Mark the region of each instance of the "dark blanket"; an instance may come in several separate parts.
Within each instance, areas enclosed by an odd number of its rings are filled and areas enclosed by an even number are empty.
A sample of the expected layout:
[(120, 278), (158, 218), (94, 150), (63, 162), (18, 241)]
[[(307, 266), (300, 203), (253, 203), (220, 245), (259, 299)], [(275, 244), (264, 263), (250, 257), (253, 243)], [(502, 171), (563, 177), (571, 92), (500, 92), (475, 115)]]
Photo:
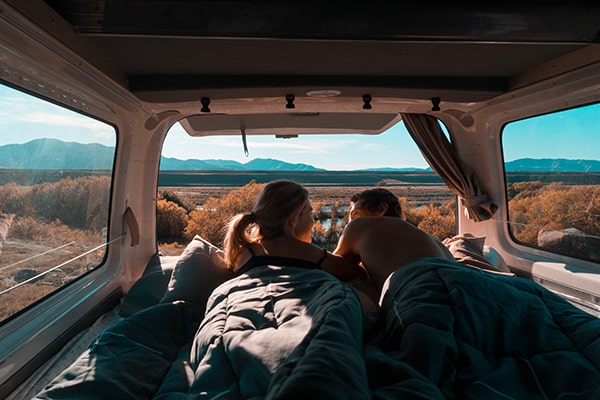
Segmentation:
[(439, 259), (427, 258), (403, 266), (388, 279), (387, 290), (383, 296), (381, 330), (365, 349), (370, 381), (375, 398), (434, 399), (600, 399), (600, 320), (578, 309), (557, 295), (528, 280), (495, 274)]
[(215, 290), (208, 302), (206, 315), (195, 337), (190, 358), (195, 374), (189, 393), (191, 398), (264, 399), (370, 399), (362, 350), (362, 318), (360, 302), (350, 287), (321, 270), (287, 267), (265, 266), (255, 268), (237, 278), (228, 281)]
[(357, 297), (350, 287), (322, 271), (288, 267), (258, 267), (219, 286), (212, 294), (206, 305), (206, 315), (199, 313), (205, 307), (185, 301), (160, 304), (135, 313), (105, 331), (85, 354), (51, 383), (36, 399), (358, 399), (503, 399), (600, 399), (600, 320), (584, 312), (537, 284), (521, 278), (499, 275), (440, 259), (422, 259), (403, 266), (389, 278), (383, 297), (380, 319), (366, 323)]
[[(193, 338), (202, 315), (196, 305), (178, 302), (157, 305), (141, 311), (105, 330), (75, 362), (52, 381), (35, 399), (89, 400), (152, 399), (157, 394), (173, 388), (173, 382), (180, 382), (183, 377), (184, 384), (175, 384), (174, 394), (188, 386), (184, 375), (179, 374), (171, 379), (165, 379), (187, 359), (189, 355), (181, 355), (180, 350), (190, 343)], [(172, 396), (165, 398), (176, 399)]]
[(361, 306), (357, 296), (349, 286), (322, 270), (288, 267), (262, 266), (225, 282), (214, 290), (207, 303), (204, 319), (197, 311), (205, 308), (187, 301), (179, 301), (157, 305), (135, 313), (103, 332), (91, 348), (38, 395), (35, 399), (170, 399), (369, 399), (370, 395), (362, 352), (363, 324)]

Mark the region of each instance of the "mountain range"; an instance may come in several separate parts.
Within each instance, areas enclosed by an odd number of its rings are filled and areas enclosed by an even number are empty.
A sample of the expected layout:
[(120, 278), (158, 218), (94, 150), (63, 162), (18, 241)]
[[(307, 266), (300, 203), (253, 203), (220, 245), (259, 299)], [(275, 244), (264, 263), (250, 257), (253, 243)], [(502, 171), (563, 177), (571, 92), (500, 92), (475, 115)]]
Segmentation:
[[(83, 144), (72, 142), (66, 142), (55, 139), (46, 138), (33, 140), (23, 144), (12, 144), (0, 146), (0, 168), (11, 169), (46, 169), (67, 170), (112, 169), (114, 148), (98, 144)], [(275, 171), (324, 171), (326, 170), (302, 163), (289, 163), (274, 159), (254, 159), (246, 163), (230, 160), (210, 159), (206, 160), (192, 159), (184, 160), (173, 158), (161, 157), (160, 169), (166, 171), (192, 171), (201, 170), (234, 171), (250, 171), (254, 170)], [(522, 158), (505, 163), (505, 172), (600, 172), (600, 160), (544, 159)], [(391, 171), (412, 171), (431, 172), (431, 168), (377, 168), (368, 170)]]

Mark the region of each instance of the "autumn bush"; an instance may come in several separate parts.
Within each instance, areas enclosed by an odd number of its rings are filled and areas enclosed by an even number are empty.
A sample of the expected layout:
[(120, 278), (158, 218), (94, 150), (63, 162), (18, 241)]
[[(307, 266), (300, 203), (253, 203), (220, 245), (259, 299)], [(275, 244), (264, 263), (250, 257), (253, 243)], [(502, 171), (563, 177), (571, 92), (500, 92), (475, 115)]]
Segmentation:
[(536, 190), (527, 191), (527, 195), (518, 194), (509, 203), (509, 217), (512, 222), (511, 229), (514, 235), (524, 242), (535, 243), (539, 230), (549, 224), (559, 223), (567, 227), (572, 227), (585, 232), (600, 232), (600, 222), (600, 195), (597, 188), (586, 186), (566, 186), (560, 183), (552, 183), (545, 186), (541, 186)]
[(7, 213), (12, 213), (22, 217), (31, 217), (44, 222), (49, 223), (56, 221), (75, 229), (82, 229), (99, 231), (107, 226), (108, 216), (108, 205), (110, 189), (110, 177), (101, 177), (91, 176), (75, 178), (66, 177), (57, 182), (51, 183), (42, 183), (27, 187), (9, 183), (0, 187), (0, 211)]
[(9, 213), (28, 216), (35, 215), (35, 211), (31, 203), (30, 198), (31, 187), (22, 186), (15, 183), (8, 183), (0, 187), (0, 212)]
[(179, 195), (172, 190), (163, 190), (158, 193), (158, 200), (166, 200), (167, 202), (171, 202), (184, 209), (189, 213), (196, 207), (192, 200)]
[[(105, 249), (102, 245), (108, 221), (108, 206), (110, 187), (110, 177), (83, 177), (75, 179), (66, 178), (54, 183), (44, 183), (31, 186), (22, 186), (11, 183), (0, 186), (0, 212), (17, 214), (9, 228), (10, 246), (3, 246), (2, 259), (3, 272), (0, 276), (0, 290), (12, 289), (3, 294), (0, 309), (0, 320), (17, 312), (99, 265), (104, 257)], [(27, 281), (38, 276), (26, 285), (14, 286), (18, 283)]]
[(76, 241), (82, 243), (100, 243), (100, 235), (95, 232), (70, 228), (58, 220), (47, 222), (28, 216), (16, 217), (10, 228), (10, 233), (11, 237), (23, 240), (29, 240), (37, 242), (59, 242), (63, 243), (67, 242)]
[[(600, 240), (597, 235), (600, 230), (600, 186), (567, 185), (560, 183), (547, 184), (539, 181), (511, 183), (507, 188), (509, 211), (509, 226), (512, 234), (517, 241), (532, 247), (539, 247), (538, 236), (545, 230), (575, 229), (582, 232), (580, 236), (572, 235), (558, 244), (544, 245), (547, 250), (586, 259), (600, 260)], [(199, 234), (216, 243), (221, 243), (224, 234), (223, 227), (235, 213), (250, 209), (253, 200), (247, 202), (243, 200), (247, 193), (252, 193), (252, 200), (260, 188), (260, 184), (233, 190), (223, 198), (210, 198), (204, 206), (203, 210), (190, 212), (190, 221), (184, 232), (185, 240), (190, 240), (194, 234)], [(456, 218), (457, 208), (456, 199), (426, 203), (422, 202), (416, 203), (418, 196), (411, 200), (404, 197), (398, 197), (406, 220), (441, 240), (456, 234)], [(351, 192), (346, 196), (340, 189), (333, 194), (331, 199), (313, 200), (314, 215), (316, 221), (313, 233), (313, 242), (330, 250), (334, 249), (341, 231), (347, 222), (347, 201), (338, 199), (349, 198)]]
[[(221, 197), (210, 197), (201, 206), (190, 211), (185, 228), (181, 228), (185, 220), (184, 209), (180, 204), (184, 204), (185, 200), (179, 200), (177, 204), (162, 197), (160, 193), (157, 205), (157, 224), (159, 240), (167, 247), (167, 239), (177, 240), (177, 233), (181, 232), (181, 241), (190, 241), (196, 234), (222, 247), (226, 226), (234, 215), (251, 210), (257, 195), (264, 186), (253, 181), (243, 187), (231, 190), (228, 194)], [(399, 198), (401, 204), (409, 221), (430, 233), (441, 239), (454, 235), (456, 231), (455, 224), (456, 204), (454, 200), (440, 206), (432, 204), (414, 208), (405, 198)], [(313, 242), (329, 250), (334, 249), (343, 228), (348, 220), (348, 202), (339, 200), (330, 202), (314, 200), (312, 202), (316, 222), (313, 231)]]
[(600, 230), (600, 187), (588, 185), (569, 186), (559, 183), (554, 183), (543, 185), (539, 182), (528, 182), (509, 185), (508, 193), (513, 196), (509, 202), (509, 210), (510, 230), (515, 239), (525, 244), (538, 247), (538, 236), (542, 230), (562, 230), (573, 228), (582, 233), (587, 233), (588, 236), (571, 236), (566, 238), (559, 244), (546, 247), (551, 251), (596, 261), (600, 261), (600, 241), (596, 235)]
[(189, 222), (190, 218), (186, 209), (182, 207), (177, 203), (161, 198), (157, 199), (157, 237), (159, 241), (166, 241), (164, 240), (176, 241), (182, 237), (185, 229)]
[(183, 232), (183, 237), (186, 241), (190, 241), (195, 235), (199, 235), (218, 246), (222, 248), (226, 225), (233, 216), (239, 213), (247, 212), (252, 209), (255, 199), (264, 186), (264, 184), (257, 184), (254, 180), (248, 184), (238, 189), (232, 191), (220, 198), (210, 198), (203, 204), (202, 208), (191, 211), (189, 221)]
[(433, 204), (425, 205), (405, 210), (407, 220), (411, 222), (421, 229), (431, 234), (440, 240), (456, 235), (456, 201), (453, 200), (439, 206)]
[[(589, 234), (600, 231), (600, 188), (596, 186), (570, 186), (559, 183), (544, 184), (540, 181), (514, 183), (508, 186), (510, 229), (516, 240), (538, 248), (537, 237), (542, 229), (556, 229), (557, 223), (563, 228), (575, 228)], [(198, 234), (218, 245), (222, 244), (225, 226), (233, 215), (249, 210), (262, 186), (253, 182), (243, 187), (231, 190), (226, 196), (210, 198), (204, 203), (202, 208), (189, 212), (189, 221), (183, 232), (183, 240), (188, 241)], [(441, 240), (456, 234), (456, 219), (457, 207), (455, 199), (440, 203), (416, 204), (403, 197), (399, 198), (406, 220)], [(347, 202), (336, 199), (332, 201), (313, 200), (314, 215), (316, 221), (313, 233), (313, 242), (331, 250), (335, 247), (341, 231), (347, 222)], [(561, 246), (547, 249), (555, 252), (589, 258), (591, 253), (598, 253), (600, 246), (597, 238), (589, 237), (584, 241), (577, 237), (565, 241)]]

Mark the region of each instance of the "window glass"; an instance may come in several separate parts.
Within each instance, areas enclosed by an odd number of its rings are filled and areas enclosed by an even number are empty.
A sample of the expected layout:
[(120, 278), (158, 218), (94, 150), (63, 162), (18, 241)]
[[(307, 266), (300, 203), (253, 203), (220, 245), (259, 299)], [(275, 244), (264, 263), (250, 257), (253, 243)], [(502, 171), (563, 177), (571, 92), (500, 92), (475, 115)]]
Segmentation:
[(522, 244), (565, 255), (600, 262), (600, 143), (600, 105), (595, 104), (509, 123), (505, 127), (502, 134), (505, 173), (507, 185), (508, 215), (510, 232), (514, 240)]
[(195, 235), (199, 235), (221, 247), (224, 233), (223, 227), (234, 214), (250, 210), (255, 197), (263, 184), (275, 179), (290, 179), (301, 183), (308, 189), (314, 209), (315, 225), (313, 232), (313, 242), (332, 251), (347, 220), (350, 195), (367, 188), (384, 187), (398, 196), (403, 207), (406, 219), (442, 240), (455, 234), (456, 203), (454, 194), (449, 191), (437, 174), (431, 170), (402, 123), (379, 135), (302, 135), (289, 139), (276, 138), (272, 135), (247, 136), (248, 157), (245, 153), (241, 136), (190, 137), (179, 124), (173, 126), (164, 141), (159, 180), (157, 210), (157, 234), (160, 252), (165, 255), (177, 255)]
[(99, 266), (104, 257), (107, 232), (110, 186), (116, 140), (115, 128), (104, 123), (0, 84), (0, 321), (5, 321), (51, 293), (60, 289), (87, 272)]

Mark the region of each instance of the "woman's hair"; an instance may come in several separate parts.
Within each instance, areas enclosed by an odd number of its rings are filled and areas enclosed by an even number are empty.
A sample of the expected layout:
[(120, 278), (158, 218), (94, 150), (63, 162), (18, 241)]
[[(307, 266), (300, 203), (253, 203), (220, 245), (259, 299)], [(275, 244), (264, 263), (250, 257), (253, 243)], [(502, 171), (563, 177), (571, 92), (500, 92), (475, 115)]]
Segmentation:
[(373, 189), (368, 189), (355, 194), (351, 198), (351, 202), (354, 203), (361, 201), (361, 207), (371, 211), (376, 211), (381, 203), (385, 203), (388, 205), (385, 216), (399, 217), (404, 219), (404, 215), (399, 201), (397, 196), (388, 190), (383, 188), (375, 188)]
[(229, 268), (233, 269), (244, 247), (263, 239), (270, 239), (284, 235), (291, 216), (303, 206), (308, 199), (308, 191), (296, 182), (285, 180), (276, 180), (267, 184), (259, 194), (251, 211), (234, 216), (228, 225), (224, 241), (225, 260)]

